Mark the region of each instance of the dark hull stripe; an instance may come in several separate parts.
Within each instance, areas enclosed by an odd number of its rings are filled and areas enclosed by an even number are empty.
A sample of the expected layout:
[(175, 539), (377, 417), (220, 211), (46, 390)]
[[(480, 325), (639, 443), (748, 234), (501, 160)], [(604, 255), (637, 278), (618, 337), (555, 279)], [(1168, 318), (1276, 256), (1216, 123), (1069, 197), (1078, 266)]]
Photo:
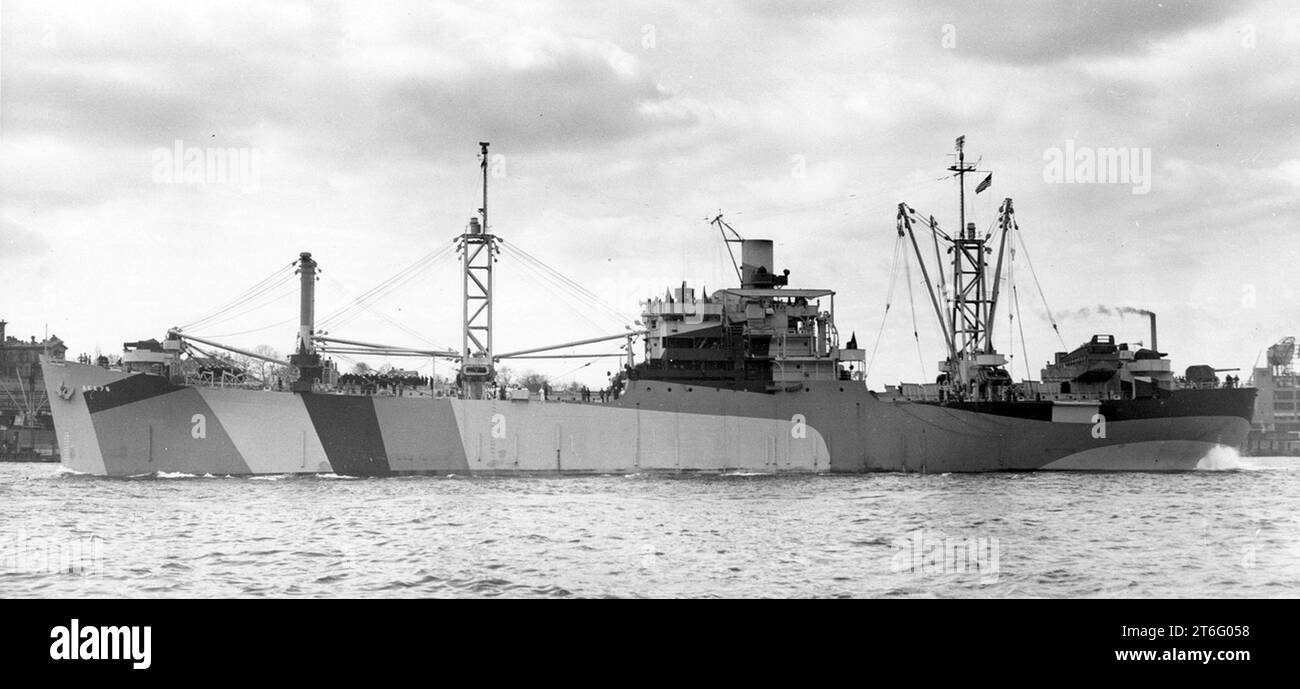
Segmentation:
[(172, 384), (163, 377), (143, 374), (136, 374), (102, 387), (102, 389), (81, 391), (88, 409), (92, 414), (125, 405), (141, 401), (187, 388)]
[(1103, 402), (1099, 411), (1109, 420), (1123, 421), (1128, 420), (1198, 416), (1231, 417), (1243, 418), (1248, 423), (1252, 421), (1257, 388), (1218, 388), (1205, 390), (1187, 389), (1173, 391), (1170, 396), (1153, 399), (1139, 399)]
[[(1253, 414), (1256, 390), (1252, 388), (1219, 388), (1203, 390), (1176, 390), (1164, 397), (1100, 401), (1098, 411), (1109, 421), (1117, 421), (1204, 416), (1236, 417), (1251, 421)], [(1045, 421), (1052, 421), (1054, 404), (1050, 401), (1029, 401), (1013, 402), (954, 402), (920, 401), (918, 403), (996, 416)]]
[(372, 398), (335, 395), (301, 394), (301, 397), (331, 465), (335, 472), (342, 475), (383, 476), (392, 474)]

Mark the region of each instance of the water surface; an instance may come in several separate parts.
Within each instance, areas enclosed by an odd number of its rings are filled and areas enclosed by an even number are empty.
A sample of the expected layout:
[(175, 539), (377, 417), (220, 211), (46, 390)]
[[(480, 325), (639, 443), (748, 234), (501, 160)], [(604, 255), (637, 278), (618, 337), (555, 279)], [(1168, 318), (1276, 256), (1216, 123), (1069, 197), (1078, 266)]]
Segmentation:
[(0, 595), (7, 597), (605, 597), (1294, 597), (1300, 594), (1300, 458), (1217, 459), (1223, 469), (1174, 474), (1136, 473), (879, 474), (844, 476), (610, 476), (531, 478), (430, 477), (355, 479), (332, 476), (99, 478), (70, 474), (51, 464), (0, 464)]

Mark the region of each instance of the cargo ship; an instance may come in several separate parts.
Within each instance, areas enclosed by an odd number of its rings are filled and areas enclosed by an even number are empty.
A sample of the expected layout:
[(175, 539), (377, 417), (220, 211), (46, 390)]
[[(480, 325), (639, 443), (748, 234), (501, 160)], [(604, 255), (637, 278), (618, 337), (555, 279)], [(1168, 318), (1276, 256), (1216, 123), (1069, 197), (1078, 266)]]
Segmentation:
[[(463, 315), (460, 351), (440, 351), (346, 339), (319, 330), (315, 320), (316, 259), (306, 251), (293, 263), (300, 281), (299, 326), (293, 355), (283, 360), (237, 349), (174, 327), (160, 341), (133, 342), (116, 368), (46, 358), (45, 375), (66, 468), (93, 475), (128, 476), (168, 472), (220, 475), (326, 473), (354, 476), (688, 472), (971, 472), (1047, 470), (1142, 471), (1191, 470), (1214, 447), (1241, 447), (1249, 429), (1255, 390), (1247, 388), (1182, 391), (1157, 384), (1118, 386), (1115, 393), (1056, 388), (1027, 391), (1011, 381), (988, 330), (999, 300), (996, 285), (988, 292), (990, 237), (977, 237), (962, 215), (962, 232), (935, 234), (951, 245), (953, 289), (930, 292), (949, 350), (931, 395), (882, 394), (869, 390), (862, 373), (867, 351), (841, 339), (835, 320), (834, 289), (790, 286), (790, 270), (777, 270), (771, 240), (743, 238), (720, 217), (715, 218), (737, 274), (737, 284), (705, 295), (684, 283), (643, 304), (638, 331), (501, 353), (493, 341), (494, 263), (503, 243), (487, 220), (487, 143), (480, 144), (484, 202), (455, 243), (461, 268)], [(560, 401), (499, 385), (500, 362), (577, 345), (626, 339), (626, 362), (601, 395)], [(446, 397), (431, 388), (368, 390), (364, 395), (339, 384), (329, 353), (446, 357), (457, 361), (456, 388)], [(264, 360), (289, 372), (287, 385), (193, 367), (207, 355), (206, 345)], [(900, 203), (899, 237), (907, 236), (921, 257), (908, 208)], [(959, 138), (955, 172), (964, 200), (967, 166)], [(1014, 222), (1008, 198), (1000, 217), (1004, 232)], [(636, 339), (644, 343), (640, 362), (632, 351)]]

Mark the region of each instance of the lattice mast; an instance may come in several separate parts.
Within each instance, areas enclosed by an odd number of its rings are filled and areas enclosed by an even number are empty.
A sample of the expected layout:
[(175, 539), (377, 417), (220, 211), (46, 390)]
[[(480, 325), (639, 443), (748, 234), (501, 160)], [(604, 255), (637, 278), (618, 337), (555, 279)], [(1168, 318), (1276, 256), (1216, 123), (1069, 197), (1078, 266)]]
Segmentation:
[(966, 164), (964, 156), (964, 136), (956, 139), (956, 162), (947, 169), (955, 174), (959, 187), (959, 204), (960, 230), (952, 241), (952, 280), (953, 290), (951, 298), (950, 331), (954, 335), (958, 359), (972, 359), (980, 346), (986, 325), (984, 316), (988, 304), (985, 287), (985, 240), (977, 236), (975, 223), (967, 223), (965, 212), (965, 175), (976, 170), (975, 166)]
[(488, 183), (489, 171), (488, 142), (480, 142), (480, 164), (482, 172), (482, 205), (478, 210), (478, 217), (471, 217), (465, 232), (458, 238), (458, 249), (461, 255), (463, 282), (463, 318), (461, 360), (459, 379), (463, 396), (470, 398), (482, 398), (485, 387), (495, 379), (493, 348), (493, 268), (498, 250), (497, 237), (491, 233), (488, 221)]
[[(899, 233), (909, 236), (934, 306), (947, 347), (947, 359), (940, 364), (952, 393), (961, 398), (985, 397), (993, 394), (991, 388), (1008, 383), (1003, 367), (1007, 360), (992, 347), (992, 326), (1000, 291), (999, 283), (1008, 236), (1015, 223), (1011, 198), (1005, 199), (999, 213), (999, 237), (991, 290), (988, 257), (993, 251), (990, 243), (991, 235), (980, 236), (974, 222), (966, 222), (965, 176), (977, 170), (964, 159), (964, 136), (956, 139), (955, 163), (949, 167), (959, 185), (959, 230), (951, 235), (942, 231), (931, 216), (928, 223), (935, 245), (936, 260), (941, 256), (939, 242), (945, 244), (951, 256), (951, 283), (943, 285), (943, 266), (938, 267), (938, 289), (924, 266), (926, 262), (915, 236), (913, 221), (914, 211), (904, 204), (899, 205)], [(947, 303), (947, 312), (941, 309), (938, 297), (941, 293)]]

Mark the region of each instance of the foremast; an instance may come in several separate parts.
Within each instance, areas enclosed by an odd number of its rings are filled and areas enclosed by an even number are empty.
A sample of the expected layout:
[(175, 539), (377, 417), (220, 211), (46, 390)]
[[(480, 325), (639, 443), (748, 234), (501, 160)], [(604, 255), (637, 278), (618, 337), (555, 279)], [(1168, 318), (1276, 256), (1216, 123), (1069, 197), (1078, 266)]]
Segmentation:
[(297, 378), (291, 383), (291, 390), (298, 392), (311, 392), (322, 377), (323, 371), (320, 354), (316, 351), (315, 340), (315, 288), (317, 265), (310, 252), (302, 252), (299, 257), (296, 271), (300, 278), (300, 327), (294, 354), (289, 357), (289, 362), (298, 372)]

